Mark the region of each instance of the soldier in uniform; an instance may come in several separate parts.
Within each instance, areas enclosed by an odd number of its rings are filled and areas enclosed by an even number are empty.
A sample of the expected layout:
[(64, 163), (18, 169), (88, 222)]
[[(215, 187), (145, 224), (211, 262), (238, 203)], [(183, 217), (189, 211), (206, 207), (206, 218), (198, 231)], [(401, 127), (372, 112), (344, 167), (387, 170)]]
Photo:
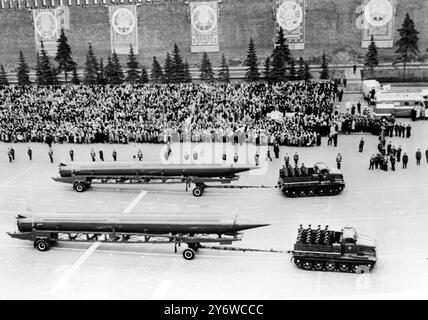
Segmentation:
[(269, 158), (270, 161), (272, 161), (272, 159), (270, 155), (270, 148), (268, 147), (266, 154), (266, 162)]
[(256, 150), (255, 156), (254, 154), (255, 165), (258, 166), (259, 166), (259, 154)]
[(293, 157), (295, 164), (296, 165), (297, 165), (299, 158), (299, 156), (296, 151)]
[(362, 137), (359, 144), (359, 152), (363, 152), (364, 143), (364, 139)]
[(308, 174), (308, 170), (305, 166), (304, 163), (302, 163), (301, 168), (301, 172), (303, 176), (309, 175)]
[(386, 154), (388, 157), (391, 153), (392, 144), (390, 140), (387, 146)]
[(409, 156), (405, 153), (404, 153), (402, 158), (403, 162), (403, 167), (401, 168), (406, 169), (407, 169), (408, 157)]
[(226, 152), (223, 152), (222, 156), (222, 160), (224, 164), (225, 163), (227, 158)]
[(370, 159), (370, 163), (369, 170), (373, 170), (374, 168), (375, 161), (375, 157), (373, 154)]
[(12, 151), (11, 153), (11, 148), (8, 148), (8, 156), (9, 162), (12, 162), (13, 160)]
[(400, 162), (401, 161), (401, 157), (402, 149), (400, 144), (399, 147), (397, 149), (397, 162)]
[(419, 148), (416, 152), (415, 157), (416, 155), (416, 163), (419, 167), (420, 163), (422, 157), (422, 154)]
[(27, 152), (29, 159), (30, 160), (32, 160), (32, 151), (30, 147), (28, 147)]
[(74, 161), (74, 151), (71, 147), (69, 153), (71, 161)]
[(294, 170), (296, 174), (296, 176), (301, 176), (302, 174), (301, 175), (301, 170), (296, 164), (296, 168), (295, 166)]
[(90, 154), (93, 162), (97, 161), (96, 160), (96, 154), (94, 150), (94, 148), (91, 148)]
[(395, 167), (396, 159), (394, 155), (392, 153), (390, 157), (391, 169), (393, 171), (395, 171)]
[(284, 157), (284, 161), (286, 166), (288, 167), (290, 159), (289, 155), (288, 154), (287, 152), (286, 155)]
[(15, 151), (12, 145), (10, 149), (11, 155), (13, 160), (15, 160)]
[(406, 128), (406, 137), (409, 138), (410, 138), (411, 134), (411, 126), (408, 124)]
[(117, 152), (115, 148), (114, 148), (112, 152), (112, 156), (114, 161), (117, 161)]
[(143, 153), (141, 149), (140, 147), (137, 154), (139, 161), (142, 161), (143, 159)]
[(273, 149), (275, 156), (275, 158), (277, 159), (279, 158), (279, 154), (280, 150), (277, 140), (276, 142), (275, 140)]
[(425, 152), (425, 155), (427, 163), (428, 163), (428, 146)]
[(99, 151), (99, 157), (101, 161), (105, 161), (104, 160), (103, 150), (101, 148)]
[(233, 159), (234, 163), (237, 163), (239, 158), (238, 155), (238, 154), (236, 151), (234, 154), (234, 158)]
[(337, 169), (341, 169), (342, 156), (339, 152), (336, 158), (337, 168)]
[(53, 152), (52, 148), (49, 148), (48, 154), (50, 159), (50, 162), (53, 163)]

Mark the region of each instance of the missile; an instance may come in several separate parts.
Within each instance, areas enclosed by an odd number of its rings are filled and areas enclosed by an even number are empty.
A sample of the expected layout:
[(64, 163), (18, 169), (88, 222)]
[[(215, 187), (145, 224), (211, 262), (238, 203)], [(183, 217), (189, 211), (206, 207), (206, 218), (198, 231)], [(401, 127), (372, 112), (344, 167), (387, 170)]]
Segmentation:
[(237, 224), (236, 221), (226, 221), (208, 216), (206, 217), (196, 217), (193, 213), (189, 218), (189, 215), (174, 215), (158, 213), (154, 214), (81, 214), (34, 215), (29, 217), (19, 215), (17, 218), (17, 225), (18, 229), (21, 233), (38, 231), (63, 232), (107, 232), (153, 234), (216, 234), (233, 235), (242, 230), (257, 228), (269, 225), (252, 223)]
[(233, 177), (238, 173), (248, 171), (257, 168), (252, 166), (237, 164), (230, 165), (214, 164), (181, 164), (177, 165), (157, 164), (145, 164), (133, 162), (117, 162), (109, 163), (61, 163), (59, 166), (59, 176), (52, 179), (58, 182), (66, 182), (70, 183), (72, 175), (75, 177), (82, 176), (86, 177), (107, 176), (112, 177), (135, 176), (172, 177), (195, 177), (199, 178), (226, 177)]

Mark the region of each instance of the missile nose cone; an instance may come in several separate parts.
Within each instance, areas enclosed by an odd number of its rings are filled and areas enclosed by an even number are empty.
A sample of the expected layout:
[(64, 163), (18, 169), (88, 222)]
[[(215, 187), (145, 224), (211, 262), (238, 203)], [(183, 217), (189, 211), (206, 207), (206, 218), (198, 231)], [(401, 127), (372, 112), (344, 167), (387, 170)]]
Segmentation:
[(269, 224), (239, 224), (235, 226), (236, 230), (239, 231), (244, 230), (257, 228), (271, 225)]

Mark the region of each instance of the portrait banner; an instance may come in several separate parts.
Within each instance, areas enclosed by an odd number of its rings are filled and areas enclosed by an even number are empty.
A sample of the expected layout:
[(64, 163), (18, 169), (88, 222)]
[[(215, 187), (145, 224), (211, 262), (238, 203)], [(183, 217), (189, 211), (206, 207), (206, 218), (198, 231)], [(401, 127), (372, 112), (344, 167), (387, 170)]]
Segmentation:
[(191, 27), (191, 52), (219, 52), (218, 33), (218, 2), (191, 2), (190, 5)]
[(138, 35), (137, 18), (136, 5), (124, 5), (122, 6), (109, 6), (110, 27), (111, 41), (111, 52), (116, 51), (117, 54), (128, 55), (130, 49), (130, 45), (132, 45), (135, 54), (138, 54)]
[(363, 21), (362, 28), (362, 48), (368, 48), (372, 34), (378, 48), (394, 48), (394, 42), (395, 22), (396, 4), (396, 0), (362, 0), (362, 4), (361, 7), (363, 11), (362, 17)]
[(41, 51), (41, 40), (43, 43), (45, 50), (49, 56), (55, 56), (57, 49), (57, 41), (59, 38), (61, 25), (59, 19), (57, 10), (52, 8), (53, 9), (36, 9), (32, 10), (33, 16), (34, 27), (35, 35), (35, 46), (37, 51)]
[(290, 50), (304, 50), (305, 42), (305, 0), (276, 0), (276, 30), (279, 30), (280, 26), (282, 28)]

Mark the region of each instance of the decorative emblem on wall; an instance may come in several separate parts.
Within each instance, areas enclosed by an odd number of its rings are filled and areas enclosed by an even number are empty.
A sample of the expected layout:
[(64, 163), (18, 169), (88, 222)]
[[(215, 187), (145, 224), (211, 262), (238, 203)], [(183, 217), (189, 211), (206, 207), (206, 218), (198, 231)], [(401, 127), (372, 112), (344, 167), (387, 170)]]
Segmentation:
[(370, 0), (367, 4), (364, 10), (364, 15), (366, 22), (373, 26), (377, 27), (381, 27), (386, 25), (392, 20), (393, 14), (393, 8), (389, 0)]
[(206, 33), (210, 32), (216, 27), (217, 23), (217, 14), (215, 10), (211, 6), (203, 4), (196, 7), (193, 12), (192, 19), (192, 24), (195, 29), (199, 32)]
[(114, 30), (118, 33), (122, 35), (126, 35), (132, 32), (135, 26), (135, 21), (133, 13), (130, 10), (126, 8), (119, 8), (113, 13), (112, 18), (112, 26)]
[(280, 5), (277, 11), (276, 18), (278, 23), (283, 29), (287, 31), (291, 31), (299, 27), (303, 20), (303, 10), (301, 6), (297, 3), (293, 1), (286, 1)]
[(43, 39), (54, 39), (56, 35), (58, 28), (57, 21), (56, 17), (52, 13), (48, 11), (43, 11), (45, 12), (41, 12), (36, 16), (35, 21), (35, 28), (38, 35)]

